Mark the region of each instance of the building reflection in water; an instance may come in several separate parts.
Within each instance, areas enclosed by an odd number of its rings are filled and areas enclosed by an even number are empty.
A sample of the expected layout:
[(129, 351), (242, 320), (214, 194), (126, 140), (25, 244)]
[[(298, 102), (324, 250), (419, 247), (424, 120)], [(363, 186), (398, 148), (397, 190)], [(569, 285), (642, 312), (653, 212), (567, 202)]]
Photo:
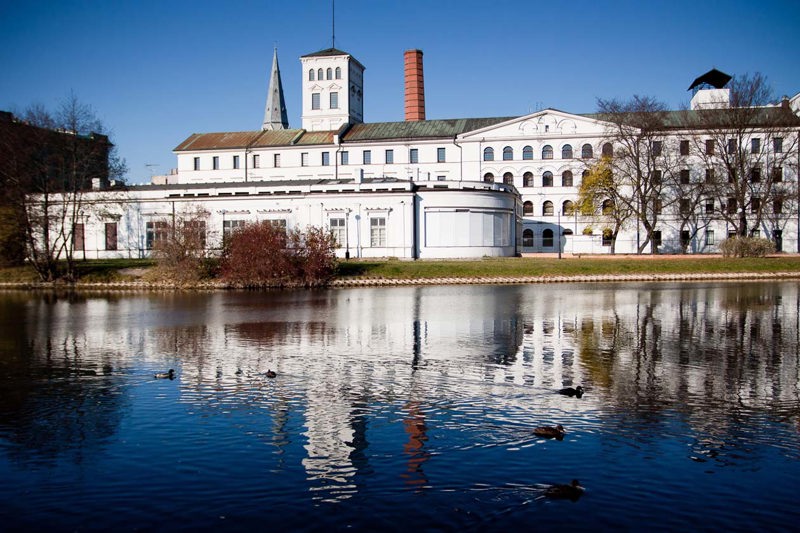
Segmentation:
[[(90, 371), (108, 378), (76, 381), (81, 386), (58, 389), (20, 380), (0, 400), (0, 426), (23, 454), (36, 447), (36, 419), (63, 420), (51, 410), (68, 398), (74, 407), (99, 396), (112, 398), (90, 409), (96, 423), (62, 424), (65, 429), (47, 438), (48, 442), (99, 442), (111, 436), (128, 409), (122, 379), (152, 377), (151, 370), (172, 367), (179, 371), (180, 401), (208, 417), (239, 410), (256, 420), (264, 433), (263, 442), (283, 454), (302, 443), (302, 466), (309, 491), (317, 501), (343, 501), (359, 491), (359, 480), (372, 472), (371, 451), (382, 444), (373, 433), (379, 412), (400, 405), (403, 441), (386, 447), (403, 453), (405, 464), (400, 483), (417, 491), (432, 485), (425, 470), (433, 456), (429, 433), (453, 427), (429, 411), (439, 401), (501, 412), (505, 422), (524, 424), (557, 404), (551, 389), (580, 384), (590, 391), (583, 400), (560, 408), (565, 416), (588, 418), (600, 410), (611, 414), (603, 427), (635, 441), (641, 428), (630, 423), (631, 417), (643, 423), (660, 420), (666, 410), (679, 413), (698, 436), (690, 454), (696, 460), (725, 460), (725, 449), (739, 446), (747, 418), (757, 414), (798, 423), (798, 285), (791, 283), (745, 283), (737, 284), (583, 285), (387, 288), (297, 292), (83, 298), (79, 300), (6, 299), (3, 311), (9, 318), (2, 335), (8, 344), (1, 361), (8, 375)], [(457, 428), (469, 438), (495, 438), (468, 432), (480, 430), (465, 424)], [(275, 381), (263, 377), (269, 369), (279, 372)]]

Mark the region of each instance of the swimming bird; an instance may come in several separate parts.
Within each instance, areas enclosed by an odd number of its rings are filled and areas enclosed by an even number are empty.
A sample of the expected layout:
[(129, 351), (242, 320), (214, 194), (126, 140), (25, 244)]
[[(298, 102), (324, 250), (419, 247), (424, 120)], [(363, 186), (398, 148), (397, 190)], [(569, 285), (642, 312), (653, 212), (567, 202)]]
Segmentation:
[(563, 388), (556, 392), (560, 394), (572, 397), (573, 396), (578, 397), (576, 398), (581, 398), (584, 393), (584, 390), (582, 386), (578, 386), (574, 388), (570, 387)]
[(266, 377), (269, 378), (275, 378), (277, 375), (278, 374), (274, 371), (270, 369), (265, 374)]
[(585, 490), (580, 484), (577, 479), (573, 479), (569, 485), (561, 484), (555, 484), (548, 487), (547, 488), (544, 493), (546, 497), (554, 499), (569, 499), (572, 501), (577, 501), (583, 494)]
[(545, 438), (554, 438), (558, 440), (563, 440), (564, 436), (566, 432), (561, 424), (554, 427), (550, 426), (546, 426), (538, 427), (533, 430), (533, 433), (537, 436)]
[(168, 379), (173, 380), (175, 377), (175, 373), (174, 369), (169, 369), (169, 371), (167, 372), (160, 372), (155, 374), (153, 378), (160, 379)]

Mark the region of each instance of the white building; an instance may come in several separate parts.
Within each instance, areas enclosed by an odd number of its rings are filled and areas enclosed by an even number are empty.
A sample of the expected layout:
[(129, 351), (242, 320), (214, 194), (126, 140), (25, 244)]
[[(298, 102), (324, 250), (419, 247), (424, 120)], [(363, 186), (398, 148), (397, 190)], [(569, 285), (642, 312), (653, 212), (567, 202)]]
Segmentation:
[[(420, 258), (502, 256), (536, 252), (609, 253), (609, 222), (600, 215), (582, 216), (574, 207), (583, 175), (602, 155), (615, 151), (613, 125), (598, 115), (579, 115), (548, 109), (520, 117), (425, 120), (421, 51), (406, 51), (406, 122), (364, 123), (364, 66), (348, 53), (332, 48), (302, 57), (302, 129), (289, 129), (275, 54), (262, 131), (192, 134), (175, 148), (177, 168), (173, 174), (155, 178), (152, 185), (133, 187), (110, 203), (107, 190), (89, 193), (87, 208), (83, 228), (86, 257), (144, 256), (159, 235), (159, 224), (181, 212), (201, 205), (207, 212), (208, 247), (218, 247), (225, 232), (251, 221), (269, 219), (290, 227), (322, 226), (336, 232), (341, 256)], [(784, 251), (797, 251), (798, 203), (798, 96), (761, 111), (766, 118), (781, 117), (781, 131), (753, 126), (740, 141), (764, 154), (769, 180), (779, 172), (783, 196), (779, 200), (760, 198), (751, 190), (753, 210), (769, 203), (769, 211), (749, 233), (773, 237)], [(651, 237), (665, 251), (713, 252), (732, 229), (722, 214), (732, 207), (729, 199), (709, 196), (690, 208), (674, 190), (672, 201), (658, 201), (659, 218)], [(701, 113), (715, 113), (728, 106), (728, 88), (702, 88), (695, 93), (691, 111), (669, 112), (662, 136), (665, 152), (674, 152), (673, 168), (681, 170), (680, 182), (694, 183), (708, 176), (709, 155), (696, 150), (708, 142), (708, 124), (697, 121)], [(629, 220), (616, 237), (616, 252), (634, 253), (643, 241), (643, 227)], [(698, 216), (685, 217), (688, 208)]]

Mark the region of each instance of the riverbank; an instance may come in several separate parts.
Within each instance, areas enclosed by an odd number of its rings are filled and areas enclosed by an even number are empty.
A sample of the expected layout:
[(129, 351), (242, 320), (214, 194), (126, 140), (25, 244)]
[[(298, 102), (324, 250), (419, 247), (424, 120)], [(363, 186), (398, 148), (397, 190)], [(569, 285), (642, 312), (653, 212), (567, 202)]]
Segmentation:
[[(763, 280), (800, 279), (800, 254), (781, 254), (763, 258), (726, 258), (716, 255), (692, 256), (682, 255), (568, 256), (560, 258), (554, 255), (516, 258), (487, 258), (472, 260), (427, 260), (410, 261), (394, 259), (341, 261), (337, 269), (337, 275), (329, 286), (336, 287), (465, 284), (508, 284), (688, 281), (719, 280)], [(48, 289), (107, 290), (222, 290), (232, 288), (217, 280), (205, 280), (189, 284), (181, 284), (163, 279), (154, 279), (151, 262), (125, 261), (117, 262), (86, 262), (83, 266), (81, 279), (74, 284), (37, 282), (32, 272), (24, 269), (0, 269), (0, 289), (15, 290)]]

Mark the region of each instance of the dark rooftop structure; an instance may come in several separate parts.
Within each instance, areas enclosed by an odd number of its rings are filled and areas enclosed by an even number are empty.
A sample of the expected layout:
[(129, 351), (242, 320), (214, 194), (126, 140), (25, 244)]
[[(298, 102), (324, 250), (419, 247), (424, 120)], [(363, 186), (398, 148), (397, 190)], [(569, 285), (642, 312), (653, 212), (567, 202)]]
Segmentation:
[(708, 85), (717, 89), (725, 88), (725, 86), (732, 78), (731, 76), (716, 69), (712, 69), (694, 80), (688, 90), (692, 90), (696, 88), (702, 88), (703, 85)]

